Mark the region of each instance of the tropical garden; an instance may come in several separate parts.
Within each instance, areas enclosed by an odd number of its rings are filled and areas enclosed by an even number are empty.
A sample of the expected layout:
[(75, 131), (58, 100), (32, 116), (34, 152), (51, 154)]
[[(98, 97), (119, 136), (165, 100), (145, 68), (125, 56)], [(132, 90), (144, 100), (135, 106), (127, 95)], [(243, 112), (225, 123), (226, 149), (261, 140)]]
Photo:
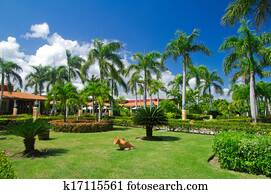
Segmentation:
[[(226, 37), (217, 50), (225, 54), (225, 59), (221, 61), (223, 72), (219, 72), (208, 69), (206, 65), (195, 65), (192, 58), (196, 55), (205, 55), (211, 57), (213, 52), (201, 42), (200, 31), (196, 29), (189, 33), (177, 31), (174, 39), (170, 39), (163, 52), (138, 52), (133, 54), (129, 65), (125, 64), (121, 54), (124, 49), (124, 44), (117, 41), (106, 41), (94, 39), (86, 60), (66, 50), (67, 64), (54, 67), (45, 64), (33, 65), (32, 70), (23, 81), (21, 76), (22, 68), (14, 62), (0, 58), (0, 76), (1, 80), (0, 109), (3, 105), (4, 87), (6, 83), (10, 89), (15, 82), (19, 88), (31, 91), (36, 95), (46, 94), (47, 98), (45, 105), (48, 114), (40, 114), (35, 118), (26, 114), (14, 116), (8, 115), (0, 115), (0, 178), (266, 178), (271, 176), (271, 82), (266, 81), (271, 75), (271, 32), (260, 33), (259, 29), (269, 20), (271, 1), (262, 0), (254, 1), (235, 0), (226, 9), (222, 21), (223, 26), (239, 25), (238, 31), (230, 37)], [(167, 68), (165, 63), (172, 59), (181, 71), (168, 83), (164, 83), (162, 77)], [(125, 138), (136, 147), (130, 151), (118, 151), (112, 142), (114, 137)], [(130, 109), (124, 106), (126, 99), (118, 94), (122, 92), (133, 94), (135, 101), (134, 108)], [(231, 78), (231, 87), (229, 91), (224, 91), (222, 73)], [(99, 67), (99, 75), (93, 75), (88, 72), (97, 63)], [(84, 87), (80, 90), (73, 84), (78, 79)], [(216, 98), (217, 94), (230, 96), (228, 100)], [(42, 103), (38, 101), (34, 104), (39, 111)], [(195, 80), (195, 86), (190, 84), (190, 80)], [(266, 2), (269, 6), (261, 6)], [(166, 97), (161, 98), (162, 92)], [(87, 111), (88, 106), (93, 107)]]

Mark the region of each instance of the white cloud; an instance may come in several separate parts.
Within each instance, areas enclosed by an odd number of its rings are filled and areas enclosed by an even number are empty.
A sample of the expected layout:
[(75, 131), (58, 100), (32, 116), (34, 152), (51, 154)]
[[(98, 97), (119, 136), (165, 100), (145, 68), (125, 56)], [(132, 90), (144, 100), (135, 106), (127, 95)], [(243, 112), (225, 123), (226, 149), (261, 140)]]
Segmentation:
[(30, 31), (32, 32), (28, 32), (23, 36), (28, 39), (29, 38), (41, 38), (46, 39), (48, 36), (50, 32), (48, 24), (45, 22), (40, 24), (35, 24), (31, 26)]
[(12, 36), (8, 37), (6, 41), (0, 41), (0, 57), (5, 60), (8, 61), (12, 61), (16, 63), (21, 66), (23, 70), (24, 71), (19, 74), (22, 76), (23, 80), (27, 72), (29, 72), (30, 69), (27, 60), (27, 55), (25, 55), (25, 53), (20, 51), (20, 45), (17, 41), (15, 37), (10, 37)]

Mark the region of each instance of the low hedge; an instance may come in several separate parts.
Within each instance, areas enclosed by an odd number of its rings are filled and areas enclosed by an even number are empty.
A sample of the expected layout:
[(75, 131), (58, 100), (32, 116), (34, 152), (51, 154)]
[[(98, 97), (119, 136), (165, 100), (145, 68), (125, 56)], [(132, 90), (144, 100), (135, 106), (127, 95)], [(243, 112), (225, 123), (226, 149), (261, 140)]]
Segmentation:
[(243, 132), (223, 132), (215, 136), (213, 148), (215, 153), (218, 157), (219, 162), (221, 167), (232, 170), (254, 174), (261, 174), (266, 176), (271, 177), (271, 137), (268, 136), (248, 134)]
[(4, 152), (0, 152), (0, 179), (10, 179), (15, 178), (15, 174), (13, 169), (12, 166), (12, 165), (8, 158), (5, 154)]
[(233, 122), (231, 121), (227, 122), (226, 120), (221, 121), (217, 120), (199, 121), (185, 121), (174, 119), (169, 119), (169, 121), (168, 130), (173, 131), (183, 131), (188, 132), (192, 130), (199, 130), (203, 131), (206, 130), (210, 130), (216, 133), (223, 131), (244, 131), (248, 133), (254, 134), (271, 135), (271, 125), (267, 123), (256, 123), (258, 124), (247, 122)]
[(54, 131), (61, 132), (82, 133), (86, 133), (97, 132), (108, 131), (113, 130), (113, 122), (111, 121), (103, 121), (99, 122), (86, 120), (81, 120), (78, 122), (74, 120), (68, 120), (65, 124), (63, 120), (54, 120), (49, 122), (52, 126)]

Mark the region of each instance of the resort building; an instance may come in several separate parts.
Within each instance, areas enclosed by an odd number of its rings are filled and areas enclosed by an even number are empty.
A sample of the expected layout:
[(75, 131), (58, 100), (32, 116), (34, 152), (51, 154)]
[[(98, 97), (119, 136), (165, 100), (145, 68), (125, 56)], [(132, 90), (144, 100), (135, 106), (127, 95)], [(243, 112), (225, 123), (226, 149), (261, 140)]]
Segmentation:
[[(40, 108), (41, 113), (43, 112), (44, 108), (44, 102), (46, 99), (46, 97), (44, 96), (35, 95), (30, 93), (17, 91), (13, 91), (13, 87), (12, 86), (10, 92), (7, 85), (5, 85), (4, 88), (3, 96), (3, 100), (2, 107), (0, 111), (1, 114), (13, 114), (13, 108), (17, 108), (17, 114), (28, 113), (28, 114), (32, 114), (34, 104), (40, 102), (41, 107)], [(1, 90), (1, 85), (0, 87), (0, 92)]]

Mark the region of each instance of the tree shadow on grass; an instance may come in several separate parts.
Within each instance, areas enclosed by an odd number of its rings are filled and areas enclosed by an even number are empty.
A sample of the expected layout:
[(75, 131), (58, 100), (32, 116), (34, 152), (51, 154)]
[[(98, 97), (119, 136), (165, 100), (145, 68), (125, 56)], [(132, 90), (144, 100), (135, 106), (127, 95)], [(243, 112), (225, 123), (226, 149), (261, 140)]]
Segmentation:
[(149, 141), (179, 141), (181, 138), (174, 136), (157, 136), (149, 137), (143, 136), (145, 137), (137, 137), (136, 139), (144, 140)]
[(39, 156), (36, 157), (43, 157), (45, 158), (51, 156), (59, 156), (68, 152), (68, 151), (67, 149), (57, 148), (52, 148), (48, 149), (45, 149), (41, 150)]

